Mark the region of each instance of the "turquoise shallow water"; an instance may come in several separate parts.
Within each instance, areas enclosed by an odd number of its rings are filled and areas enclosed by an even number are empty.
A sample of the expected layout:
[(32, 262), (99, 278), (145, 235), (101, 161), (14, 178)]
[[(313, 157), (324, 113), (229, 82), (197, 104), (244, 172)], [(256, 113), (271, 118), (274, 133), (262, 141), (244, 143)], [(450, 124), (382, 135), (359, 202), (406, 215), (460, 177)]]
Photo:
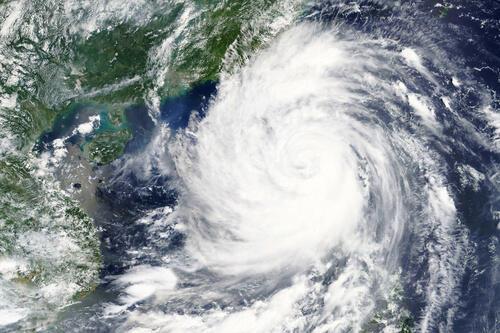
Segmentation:
[(398, 3), (382, 1), (235, 1), (170, 1), (110, 3), (59, 1), (40, 2), (8, 1), (0, 4), (0, 193), (0, 331), (105, 332), (495, 332), (498, 319), (498, 167), (499, 163), (498, 78), (498, 6), (492, 2), (465, 2), (458, 4), (433, 1)]

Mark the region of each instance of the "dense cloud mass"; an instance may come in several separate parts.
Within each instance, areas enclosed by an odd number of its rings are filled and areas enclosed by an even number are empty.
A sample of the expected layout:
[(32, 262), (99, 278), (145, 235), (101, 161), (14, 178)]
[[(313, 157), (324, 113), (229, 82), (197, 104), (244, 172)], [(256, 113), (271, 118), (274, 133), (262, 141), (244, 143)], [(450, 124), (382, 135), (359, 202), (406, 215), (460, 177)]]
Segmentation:
[[(0, 332), (34, 328), (43, 331), (253, 333), (294, 332), (494, 332), (498, 321), (498, 182), (500, 126), (498, 107), (498, 6), (471, 2), (456, 5), (431, 1), (400, 3), (381, 1), (244, 1), (203, 3), (179, 0), (129, 3), (57, 2), (43, 4), (12, 1), (2, 4), (0, 52), (0, 100), (2, 129), (0, 140), (0, 226), (0, 304)], [(54, 22), (54, 28), (35, 33), (44, 15)], [(29, 57), (33, 45), (44, 51)]]

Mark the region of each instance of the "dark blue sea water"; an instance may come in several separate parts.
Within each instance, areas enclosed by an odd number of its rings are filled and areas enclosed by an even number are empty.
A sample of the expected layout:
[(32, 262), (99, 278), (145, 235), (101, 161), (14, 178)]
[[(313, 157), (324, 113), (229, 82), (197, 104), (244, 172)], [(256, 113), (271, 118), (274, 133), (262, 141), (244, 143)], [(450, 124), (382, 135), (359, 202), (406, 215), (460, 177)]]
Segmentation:
[[(482, 118), (476, 115), (480, 112), (481, 91), (488, 90), (493, 97), (492, 104), (498, 111), (499, 103), (497, 97), (500, 92), (500, 3), (496, 1), (455, 1), (445, 9), (435, 1), (412, 2), (399, 9), (378, 1), (359, 1), (359, 11), (344, 11), (337, 1), (325, 1), (304, 13), (304, 20), (318, 20), (326, 24), (340, 24), (355, 32), (395, 38), (403, 45), (421, 45), (431, 48), (438, 48), (453, 61), (470, 70), (464, 72), (463, 80), (476, 83), (484, 89), (460, 91), (456, 99), (457, 113), (478, 128), (482, 128), (487, 135), (494, 136), (494, 129)], [(447, 138), (447, 148), (437, 141), (428, 147), (438, 152), (445, 162), (443, 169), (447, 176), (447, 185), (451, 188), (460, 221), (467, 226), (471, 246), (469, 254), (460, 259), (465, 263), (465, 272), (460, 279), (459, 304), (451, 332), (497, 332), (500, 328), (500, 292), (498, 228), (500, 205), (498, 166), (500, 158), (496, 152), (479, 144), (477, 140), (453, 125), (454, 118), (440, 111), (436, 117), (445, 125), (442, 135)], [(112, 330), (120, 319), (114, 319), (108, 322), (93, 315), (101, 302), (116, 299), (117, 293), (109, 278), (122, 273), (137, 263), (154, 265), (161, 263), (160, 258), (183, 247), (185, 235), (172, 230), (167, 238), (159, 243), (150, 239), (145, 226), (133, 222), (149, 210), (177, 204), (178, 196), (172, 178), (161, 174), (161, 170), (153, 170), (150, 178), (145, 179), (131, 172), (123, 173), (123, 159), (101, 168), (103, 180), (95, 194), (99, 198), (100, 206), (98, 210), (90, 213), (101, 228), (104, 268), (101, 273), (102, 283), (97, 292), (82, 303), (67, 309), (57, 329), (73, 326), (77, 320), (85, 321), (94, 332)], [(182, 95), (164, 100), (161, 105), (160, 122), (167, 125), (173, 133), (188, 127), (190, 117), (203, 118), (211, 100), (217, 93), (217, 82), (209, 82), (193, 87)], [(400, 250), (404, 294), (403, 302), (411, 314), (409, 327), (421, 317), (426, 301), (413, 282), (427, 278), (429, 263), (424, 253), (414, 252), (415, 237), (411, 233), (405, 236), (405, 244)], [(137, 104), (126, 111), (127, 120), (134, 137), (127, 145), (125, 157), (138, 154), (149, 144), (158, 125), (150, 117), (145, 106)], [(80, 118), (95, 112), (106, 113), (97, 107), (77, 106), (68, 115), (56, 122), (52, 131), (40, 138), (41, 146), (71, 132), (71, 127)], [(467, 164), (489, 177), (477, 189), (461, 186), (461, 176), (455, 167), (459, 164)], [(422, 80), (420, 89), (438, 100), (438, 94)], [(428, 66), (438, 78), (442, 70), (431, 63)], [(457, 304), (446, 305), (441, 314), (444, 323), (447, 311)], [(450, 89), (453, 83), (449, 81), (443, 85)], [(138, 249), (147, 249), (140, 253), (130, 253)], [(431, 331), (448, 331), (436, 327)]]

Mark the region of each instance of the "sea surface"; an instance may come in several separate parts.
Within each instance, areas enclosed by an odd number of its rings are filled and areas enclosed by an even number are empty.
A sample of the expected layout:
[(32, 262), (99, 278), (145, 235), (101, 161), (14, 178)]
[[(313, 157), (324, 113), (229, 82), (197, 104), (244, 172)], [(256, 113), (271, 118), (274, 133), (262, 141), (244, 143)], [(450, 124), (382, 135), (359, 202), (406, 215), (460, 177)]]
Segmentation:
[(97, 2), (89, 1), (0, 1), (0, 233), (0, 332), (30, 331), (53, 332), (492, 332), (499, 330), (500, 140), (500, 4), (495, 1), (225, 1), (153, 1)]

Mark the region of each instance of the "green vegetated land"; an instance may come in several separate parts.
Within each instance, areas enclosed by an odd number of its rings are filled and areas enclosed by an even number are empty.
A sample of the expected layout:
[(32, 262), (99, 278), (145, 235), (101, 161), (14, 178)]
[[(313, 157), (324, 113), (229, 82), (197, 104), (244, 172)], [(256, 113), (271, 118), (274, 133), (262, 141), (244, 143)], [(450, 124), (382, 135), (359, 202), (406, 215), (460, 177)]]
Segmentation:
[[(74, 202), (55, 188), (46, 177), (38, 176), (32, 158), (34, 144), (43, 133), (50, 131), (56, 121), (81, 105), (86, 105), (100, 115), (100, 126), (81, 146), (82, 155), (97, 165), (109, 164), (122, 155), (126, 145), (133, 136), (124, 113), (129, 107), (143, 104), (153, 91), (161, 100), (181, 94), (195, 85), (210, 81), (217, 81), (222, 70), (232, 70), (245, 62), (251, 54), (264, 46), (272, 33), (267, 24), (282, 11), (277, 0), (236, 1), (196, 0), (159, 8), (146, 22), (139, 23), (128, 20), (112, 21), (89, 34), (71, 32), (71, 25), (79, 25), (66, 16), (58, 1), (34, 1), (23, 17), (23, 26), (31, 29), (19, 29), (6, 41), (0, 43), (0, 56), (10, 61), (0, 61), (0, 95), (15, 96), (16, 107), (0, 109), (0, 120), (4, 129), (0, 134), (0, 139), (8, 139), (14, 146), (0, 153), (0, 256), (27, 258), (26, 267), (18, 271), (11, 283), (23, 285), (42, 286), (59, 281), (74, 281), (78, 286), (73, 297), (78, 298), (85, 295), (95, 287), (101, 262), (97, 233), (90, 218)], [(76, 246), (74, 252), (56, 260), (49, 254), (40, 256), (19, 240), (27, 233), (38, 233), (49, 238), (53, 235), (66, 235)], [(369, 323), (367, 329), (382, 327), (386, 317), (394, 316), (385, 309)], [(410, 332), (412, 324), (410, 317), (400, 318), (401, 332)], [(191, 14), (185, 16), (188, 6)]]
[[(270, 9), (277, 1), (239, 1), (235, 2), (205, 1), (194, 1), (193, 17), (181, 28), (182, 16), (185, 12), (187, 4), (180, 3), (157, 15), (144, 25), (138, 26), (132, 22), (123, 22), (85, 37), (76, 37), (65, 45), (69, 52), (60, 62), (64, 68), (64, 85), (73, 92), (74, 96), (65, 101), (54, 113), (63, 113), (75, 103), (99, 104), (110, 110), (121, 113), (118, 117), (122, 120), (119, 131), (110, 131), (96, 136), (87, 156), (93, 161), (100, 163), (108, 163), (120, 156), (126, 143), (132, 136), (125, 128), (127, 125), (124, 110), (131, 105), (144, 103), (145, 96), (152, 90), (156, 91), (161, 99), (180, 94), (195, 85), (208, 81), (217, 81), (228, 49), (232, 46), (238, 45), (241, 59), (245, 58), (245, 54), (262, 46), (267, 31), (265, 26), (259, 27), (251, 24), (251, 20), (260, 12)], [(157, 83), (157, 77), (163, 70), (165, 78), (161, 83)], [(161, 50), (166, 40), (170, 41), (165, 50)], [(102, 156), (96, 151), (106, 151), (106, 157)], [(270, 17), (279, 13), (270, 13)]]
[[(255, 17), (279, 15), (279, 8), (272, 8), (276, 1), (256, 1), (191, 1), (159, 9), (148, 21), (139, 23), (127, 20), (112, 21), (89, 34), (72, 32), (72, 27), (81, 23), (67, 16), (62, 5), (57, 1), (32, 1), (24, 10), (20, 23), (0, 44), (0, 76), (0, 97), (14, 101), (0, 110), (1, 131), (0, 139), (9, 144), (0, 153), (0, 257), (23, 258), (27, 260), (10, 281), (20, 294), (23, 285), (39, 289), (59, 281), (70, 281), (76, 285), (73, 297), (82, 297), (96, 285), (101, 261), (97, 232), (90, 219), (71, 199), (54, 185), (50, 175), (40, 175), (36, 152), (33, 148), (39, 137), (52, 129), (56, 121), (81, 105), (92, 106), (101, 117), (101, 125), (81, 146), (82, 155), (97, 165), (107, 165), (123, 154), (125, 146), (132, 136), (124, 111), (131, 106), (143, 104), (151, 90), (161, 99), (183, 93), (195, 84), (217, 80), (229, 48), (234, 48), (236, 63), (245, 59), (245, 50), (250, 51), (260, 47), (267, 32), (265, 22), (259, 25), (250, 22)], [(68, 240), (72, 252), (59, 257), (49, 249), (62, 239)], [(37, 234), (48, 246), (40, 249), (23, 242), (24, 237)], [(158, 80), (159, 73), (163, 73), (164, 80)], [(185, 14), (189, 6), (190, 14)]]

